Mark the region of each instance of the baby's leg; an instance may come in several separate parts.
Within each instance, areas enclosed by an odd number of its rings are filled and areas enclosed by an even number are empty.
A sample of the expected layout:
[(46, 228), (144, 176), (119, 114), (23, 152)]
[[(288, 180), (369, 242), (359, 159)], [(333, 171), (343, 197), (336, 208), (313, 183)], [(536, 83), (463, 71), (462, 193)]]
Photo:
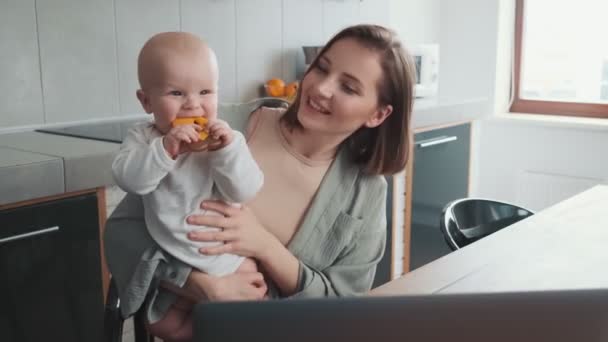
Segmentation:
[(148, 325), (148, 331), (153, 335), (160, 338), (165, 341), (177, 342), (180, 341), (190, 341), (193, 337), (193, 331), (191, 313), (192, 315), (192, 303), (185, 299), (179, 298), (168, 310), (164, 317), (157, 322)]

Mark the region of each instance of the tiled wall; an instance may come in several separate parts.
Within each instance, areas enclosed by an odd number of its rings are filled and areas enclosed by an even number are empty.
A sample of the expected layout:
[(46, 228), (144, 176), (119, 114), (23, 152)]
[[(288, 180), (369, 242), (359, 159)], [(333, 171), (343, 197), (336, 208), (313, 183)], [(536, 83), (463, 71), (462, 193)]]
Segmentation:
[(93, 0), (3, 0), (0, 4), (0, 132), (9, 128), (117, 117), (142, 113), (135, 97), (136, 83), (136, 57), (139, 49), (146, 39), (156, 32), (178, 30), (194, 32), (205, 38), (215, 49), (219, 59), (221, 102), (245, 101), (256, 97), (259, 85), (271, 77), (281, 77), (287, 81), (295, 79), (296, 61), (301, 45), (321, 45), (339, 29), (347, 25), (362, 22), (388, 23), (389, 0)]

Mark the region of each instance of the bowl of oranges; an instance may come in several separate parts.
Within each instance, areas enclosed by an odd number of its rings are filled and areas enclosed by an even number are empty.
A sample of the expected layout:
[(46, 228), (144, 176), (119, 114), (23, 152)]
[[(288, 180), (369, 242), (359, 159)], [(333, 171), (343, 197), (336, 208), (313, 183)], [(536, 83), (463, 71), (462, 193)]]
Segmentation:
[(292, 103), (296, 96), (299, 86), (299, 82), (295, 81), (287, 84), (281, 79), (277, 78), (273, 78), (265, 82), (264, 87), (266, 95), (272, 97), (276, 97), (284, 99)]

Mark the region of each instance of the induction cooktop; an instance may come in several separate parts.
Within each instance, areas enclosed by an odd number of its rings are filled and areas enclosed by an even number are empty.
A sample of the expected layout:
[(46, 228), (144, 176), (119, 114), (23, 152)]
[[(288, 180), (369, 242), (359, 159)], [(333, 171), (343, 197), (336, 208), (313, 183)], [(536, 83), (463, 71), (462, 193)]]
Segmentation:
[(108, 122), (85, 124), (75, 125), (53, 128), (48, 128), (36, 130), (38, 132), (89, 139), (117, 143), (121, 143), (132, 125), (138, 122), (147, 121), (144, 119), (133, 119), (129, 120), (113, 121)]

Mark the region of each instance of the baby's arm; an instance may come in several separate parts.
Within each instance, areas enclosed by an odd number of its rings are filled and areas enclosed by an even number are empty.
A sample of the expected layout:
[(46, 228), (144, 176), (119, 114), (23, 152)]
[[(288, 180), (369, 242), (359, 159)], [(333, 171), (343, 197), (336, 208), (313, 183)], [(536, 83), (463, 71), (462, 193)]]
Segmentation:
[(210, 153), (210, 158), (212, 177), (219, 191), (225, 199), (230, 202), (245, 202), (253, 198), (260, 189), (263, 183), (263, 174), (253, 157), (242, 134), (237, 131), (233, 131), (233, 139), (228, 145), (216, 151)]
[(156, 189), (161, 181), (175, 165), (175, 161), (168, 155), (163, 146), (162, 136), (155, 137), (148, 141), (146, 130), (151, 128), (142, 125), (138, 125), (131, 129), (125, 138), (118, 153), (113, 162), (112, 169), (115, 181), (125, 191), (141, 195), (149, 193)]

